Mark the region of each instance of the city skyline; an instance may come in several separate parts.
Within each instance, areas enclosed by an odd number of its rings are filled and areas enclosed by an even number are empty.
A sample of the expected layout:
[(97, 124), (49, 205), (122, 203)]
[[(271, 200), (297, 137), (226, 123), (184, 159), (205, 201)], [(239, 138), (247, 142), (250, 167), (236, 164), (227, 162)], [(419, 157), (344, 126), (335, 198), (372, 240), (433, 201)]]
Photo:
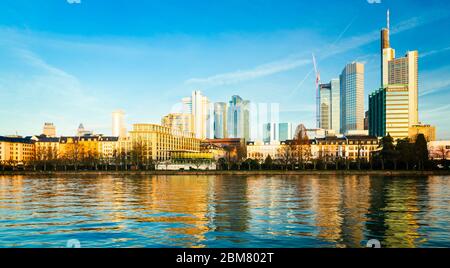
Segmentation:
[[(399, 9), (399, 4), (390, 1), (375, 6), (362, 2), (350, 7), (356, 17), (350, 22), (347, 14), (323, 21), (321, 28), (309, 16), (294, 21), (294, 14), (278, 6), (279, 14), (289, 15), (284, 19), (274, 15), (260, 20), (261, 26), (244, 21), (241, 26), (218, 18), (213, 24), (196, 33), (193, 26), (183, 28), (177, 21), (172, 25), (180, 30), (174, 33), (162, 26), (148, 33), (141, 28), (126, 32), (128, 27), (114, 29), (114, 23), (102, 29), (89, 28), (89, 22), (82, 22), (78, 30), (74, 25), (65, 29), (42, 22), (43, 18), (34, 11), (26, 11), (27, 4), (19, 1), (5, 5), (0, 21), (0, 36), (4, 37), (0, 47), (0, 54), (6, 58), (0, 68), (1, 105), (8, 108), (0, 110), (1, 135), (19, 134), (24, 136), (39, 134), (45, 121), (54, 123), (60, 135), (73, 135), (79, 122), (98, 133), (109, 134), (111, 130), (111, 112), (120, 108), (126, 112), (129, 130), (132, 123), (158, 123), (182, 97), (187, 96), (194, 90), (200, 90), (213, 102), (226, 102), (234, 94), (256, 103), (280, 103), (280, 122), (304, 123), (308, 128), (315, 127), (314, 76), (312, 69), (311, 52), (316, 52), (322, 81), (331, 81), (347, 63), (358, 60), (366, 64), (364, 103), (364, 110), (368, 110), (368, 95), (379, 88), (379, 29), (385, 25), (385, 11), (391, 9), (392, 42), (398, 55), (405, 55), (407, 51), (418, 49), (420, 57), (419, 100), (420, 121), (437, 126), (438, 139), (450, 139), (450, 108), (444, 99), (450, 97), (448, 76), (450, 68), (444, 61), (450, 56), (448, 46), (450, 38), (434, 34), (437, 23), (444, 29), (449, 23), (449, 14), (438, 8), (446, 4), (431, 2), (424, 6), (414, 1), (398, 1), (413, 7), (407, 11)], [(88, 15), (100, 8), (93, 3), (68, 5), (62, 1), (58, 4), (50, 4), (47, 11), (53, 20), (57, 11), (68, 13), (69, 21), (76, 15)], [(29, 12), (37, 16), (25, 19), (8, 17), (15, 12)], [(141, 62), (141, 57), (149, 59), (165, 59), (161, 65), (148, 65)], [(300, 14), (309, 8), (304, 4), (292, 3), (288, 4)], [(141, 14), (137, 7), (149, 7), (141, 3), (129, 8), (127, 12)], [(105, 20), (117, 8), (115, 4), (105, 8)], [(333, 49), (325, 50), (325, 43), (335, 41)], [(417, 42), (416, 33), (422, 35), (427, 42)], [(336, 24), (334, 30), (324, 30), (326, 24)], [(186, 7), (187, 17), (198, 12)], [(226, 6), (228, 13), (236, 3), (232, 2)], [(256, 9), (267, 12), (267, 6), (262, 5)], [(358, 12), (369, 15), (370, 20), (365, 20)], [(254, 7), (243, 4), (243, 10), (250, 10)], [(137, 22), (131, 20), (122, 22), (127, 25)], [(269, 38), (267, 44), (260, 44), (265, 37)], [(178, 48), (191, 48), (181, 53)], [(99, 51), (103, 54), (89, 58)], [(241, 52), (232, 54), (237, 47)], [(98, 63), (100, 68), (89, 67)], [(152, 19), (151, 23), (157, 23), (159, 19)], [(226, 46), (218, 41), (228, 41)], [(197, 57), (199, 64), (191, 61)], [(311, 39), (305, 45), (304, 39)], [(119, 63), (111, 64), (115, 60)]]

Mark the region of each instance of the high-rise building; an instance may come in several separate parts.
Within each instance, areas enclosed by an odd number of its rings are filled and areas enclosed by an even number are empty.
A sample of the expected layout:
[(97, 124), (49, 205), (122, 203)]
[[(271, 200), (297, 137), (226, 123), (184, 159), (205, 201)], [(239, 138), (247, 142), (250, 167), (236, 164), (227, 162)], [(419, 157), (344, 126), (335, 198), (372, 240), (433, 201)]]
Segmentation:
[(331, 129), (331, 84), (320, 84), (319, 87), (319, 106), (320, 104), (319, 111), (320, 109), (319, 116), (319, 128), (326, 129)]
[(182, 99), (183, 107), (183, 112), (192, 114), (192, 128), (197, 138), (202, 139), (209, 138), (213, 136), (213, 110), (210, 102), (207, 97), (202, 95), (201, 91), (193, 91), (191, 97), (184, 98)]
[(387, 24), (387, 28), (382, 29), (381, 34), (381, 89), (373, 93), (369, 97), (369, 131), (372, 135), (381, 136), (390, 135), (395, 139), (400, 139), (409, 137), (409, 128), (419, 123), (418, 108), (418, 51), (407, 52), (406, 56), (401, 58), (395, 58), (395, 50), (390, 47), (389, 33), (389, 12), (388, 10)]
[(89, 130), (87, 130), (85, 129), (83, 124), (81, 122), (77, 130), (77, 136), (86, 136), (93, 135), (93, 132)]
[(167, 115), (162, 118), (162, 126), (166, 127), (183, 132), (193, 132), (192, 123), (192, 114), (180, 113), (172, 113)]
[(382, 137), (389, 134), (394, 140), (406, 138), (409, 136), (409, 102), (408, 87), (404, 85), (388, 85), (386, 88), (378, 90), (369, 96), (369, 135), (373, 136)]
[(364, 130), (364, 64), (362, 63), (354, 62), (347, 65), (340, 76), (340, 95), (341, 103), (340, 108), (341, 112), (340, 129), (341, 133), (345, 134), (349, 131), (356, 130)]
[(112, 113), (112, 136), (118, 137), (122, 137), (126, 136), (125, 117), (125, 113), (121, 110), (117, 110)]
[(280, 123), (278, 128), (279, 132), (278, 136), (278, 140), (282, 142), (293, 139), (293, 128), (292, 123)]
[(43, 129), (43, 135), (44, 135), (48, 137), (56, 137), (56, 128), (53, 123), (45, 123)]
[(223, 102), (219, 102), (214, 104), (214, 139), (222, 139), (227, 138), (227, 104)]
[(388, 79), (389, 85), (403, 85), (407, 86), (408, 90), (409, 100), (409, 119), (410, 125), (419, 124), (418, 107), (418, 51), (412, 51), (407, 53), (405, 57), (391, 60), (388, 65), (389, 75)]
[(330, 83), (326, 84), (319, 84), (319, 108), (320, 112), (319, 121), (319, 127), (323, 129), (331, 130), (335, 130), (336, 133), (340, 133), (340, 80), (339, 79), (332, 79)]
[(387, 28), (381, 29), (381, 88), (385, 88), (389, 85), (395, 85), (399, 84), (403, 85), (407, 85), (409, 94), (409, 121), (411, 125), (419, 123), (418, 108), (418, 57), (419, 59), (418, 51), (408, 51), (405, 56), (401, 58), (396, 58), (396, 50), (390, 47), (390, 33), (389, 18), (390, 14), (388, 9), (387, 20)]
[(228, 112), (227, 129), (229, 138), (242, 138), (246, 140), (250, 140), (250, 102), (242, 99), (240, 96), (233, 96), (229, 103)]
[(279, 133), (278, 128), (278, 124), (274, 123), (267, 123), (263, 124), (263, 141), (264, 143), (268, 143), (279, 140), (279, 136), (278, 135)]

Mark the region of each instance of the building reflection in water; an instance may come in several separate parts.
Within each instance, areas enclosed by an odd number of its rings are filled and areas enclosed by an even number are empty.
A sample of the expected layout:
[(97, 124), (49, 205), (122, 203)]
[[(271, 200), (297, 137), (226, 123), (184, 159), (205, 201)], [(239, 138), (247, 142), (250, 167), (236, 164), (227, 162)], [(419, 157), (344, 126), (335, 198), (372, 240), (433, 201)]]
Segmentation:
[[(88, 246), (142, 246), (220, 247), (362, 247), (368, 239), (379, 239), (384, 247), (414, 247), (435, 246), (450, 247), (449, 236), (450, 208), (449, 204), (450, 186), (449, 178), (435, 176), (424, 178), (361, 176), (142, 176), (136, 175), (121, 177), (90, 175), (92, 176), (29, 178), (20, 176), (0, 178), (0, 246), (25, 245), (52, 245), (60, 246), (61, 240), (74, 237), (84, 237)], [(12, 229), (15, 237), (20, 237), (23, 241), (10, 243)]]

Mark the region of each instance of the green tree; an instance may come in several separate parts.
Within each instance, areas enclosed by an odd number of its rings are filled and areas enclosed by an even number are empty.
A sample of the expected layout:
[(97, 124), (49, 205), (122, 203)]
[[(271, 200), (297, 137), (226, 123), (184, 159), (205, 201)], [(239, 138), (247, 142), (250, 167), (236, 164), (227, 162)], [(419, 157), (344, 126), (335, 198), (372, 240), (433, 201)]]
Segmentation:
[(388, 133), (388, 135), (382, 138), (379, 147), (381, 147), (382, 148), (380, 154), (382, 164), (382, 168), (384, 171), (385, 167), (385, 164), (391, 161), (392, 162), (394, 161), (396, 153), (393, 139)]
[(398, 152), (398, 156), (401, 162), (403, 162), (407, 171), (408, 169), (409, 171), (410, 165), (413, 165), (415, 157), (414, 156), (414, 146), (415, 145), (410, 142), (409, 138), (405, 138), (397, 141), (396, 150)]
[(424, 170), (425, 166), (427, 163), (429, 159), (429, 153), (428, 151), (427, 142), (424, 135), (423, 134), (419, 134), (414, 145), (414, 149), (417, 163), (419, 171), (420, 170)]
[(273, 163), (273, 161), (270, 155), (268, 155), (265, 160), (264, 164), (265, 168), (269, 170), (272, 169)]

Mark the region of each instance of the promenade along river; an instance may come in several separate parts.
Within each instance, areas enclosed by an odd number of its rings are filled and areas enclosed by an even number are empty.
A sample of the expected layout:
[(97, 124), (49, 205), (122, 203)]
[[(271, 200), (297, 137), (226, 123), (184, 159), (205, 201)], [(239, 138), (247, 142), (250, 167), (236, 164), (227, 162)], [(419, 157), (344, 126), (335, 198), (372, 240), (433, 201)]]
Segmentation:
[(127, 176), (67, 175), (54, 177), (24, 176), (0, 176), (0, 247), (64, 247), (69, 239), (78, 239), (83, 247), (301, 247), (364, 247), (368, 239), (378, 239), (384, 247), (450, 247), (450, 176), (407, 177), (359, 176), (193, 176)]

